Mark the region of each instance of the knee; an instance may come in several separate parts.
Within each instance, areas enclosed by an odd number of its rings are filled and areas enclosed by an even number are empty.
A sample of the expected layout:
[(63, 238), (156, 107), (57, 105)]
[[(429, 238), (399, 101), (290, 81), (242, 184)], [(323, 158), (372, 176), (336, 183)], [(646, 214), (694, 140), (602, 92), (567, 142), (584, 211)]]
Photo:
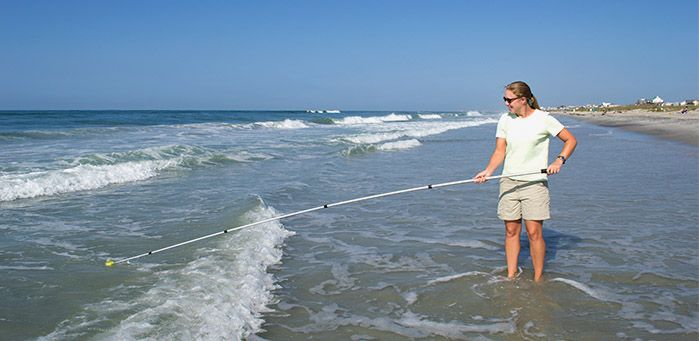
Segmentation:
[(534, 242), (538, 241), (543, 240), (543, 235), (541, 230), (536, 230), (538, 231), (527, 231), (528, 237), (528, 239), (531, 241), (529, 242)]
[(521, 225), (515, 224), (506, 224), (505, 233), (506, 231), (506, 238), (518, 238), (521, 233)]

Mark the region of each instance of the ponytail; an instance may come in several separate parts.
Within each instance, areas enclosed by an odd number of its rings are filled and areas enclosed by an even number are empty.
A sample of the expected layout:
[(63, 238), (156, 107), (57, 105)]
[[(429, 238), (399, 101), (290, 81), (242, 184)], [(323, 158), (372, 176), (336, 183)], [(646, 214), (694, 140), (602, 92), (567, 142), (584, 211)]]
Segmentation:
[(506, 85), (505, 89), (512, 91), (516, 96), (520, 97), (524, 97), (527, 99), (527, 103), (531, 108), (536, 109), (540, 109), (540, 106), (536, 98), (532, 93), (530, 88), (525, 82), (521, 81), (516, 81)]

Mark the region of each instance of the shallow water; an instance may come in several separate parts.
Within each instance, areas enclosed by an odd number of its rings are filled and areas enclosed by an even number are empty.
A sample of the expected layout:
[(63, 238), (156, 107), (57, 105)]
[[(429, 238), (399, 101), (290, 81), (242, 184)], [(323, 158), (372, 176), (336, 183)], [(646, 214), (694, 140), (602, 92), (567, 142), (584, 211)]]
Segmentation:
[[(1, 277), (0, 332), (1, 339), (160, 339), (175, 338), (299, 340), (304, 339), (402, 340), (406, 339), (531, 340), (548, 339), (695, 340), (699, 336), (698, 293), (699, 149), (621, 130), (599, 127), (565, 117), (558, 118), (579, 138), (579, 148), (560, 174), (550, 178), (553, 219), (544, 224), (547, 253), (545, 282), (534, 284), (525, 234), (520, 262), (523, 272), (515, 282), (504, 279), (503, 227), (495, 214), (497, 184), (465, 185), (399, 195), (314, 212), (196, 243), (106, 269), (105, 259), (131, 256), (241, 224), (338, 201), (405, 188), (469, 178), (484, 166), (493, 148), (496, 114), (369, 112), (319, 115), (295, 112), (60, 112), (56, 113), (0, 113), (5, 124), (0, 130), (0, 265)], [(560, 142), (552, 142), (552, 155), (561, 148)]]

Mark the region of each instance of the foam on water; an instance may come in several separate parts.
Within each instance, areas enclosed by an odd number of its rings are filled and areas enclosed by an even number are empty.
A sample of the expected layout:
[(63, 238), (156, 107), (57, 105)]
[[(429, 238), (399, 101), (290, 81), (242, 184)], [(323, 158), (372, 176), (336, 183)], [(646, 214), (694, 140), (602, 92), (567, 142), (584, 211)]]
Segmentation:
[(17, 175), (0, 175), (0, 201), (10, 201), (18, 199), (46, 196), (79, 191), (97, 189), (113, 184), (117, 184), (143, 180), (156, 176), (160, 170), (173, 166), (176, 162), (169, 161), (148, 161), (128, 162), (112, 165), (95, 166), (91, 165), (81, 165), (67, 169), (37, 172)]
[(601, 301), (616, 302), (620, 302), (612, 298), (607, 294), (601, 291), (593, 289), (586, 285), (582, 283), (573, 280), (562, 278), (555, 278), (550, 281), (561, 282), (567, 284), (577, 289), (582, 291), (591, 297)]
[[(276, 288), (274, 277), (266, 271), (269, 266), (281, 262), (283, 241), (294, 233), (287, 230), (278, 222), (273, 221), (226, 236), (219, 241), (216, 248), (203, 248), (198, 251), (198, 257), (181, 268), (165, 270), (152, 270), (151, 276), (157, 279), (155, 283), (144, 288), (117, 288), (117, 290), (136, 292), (148, 288), (139, 296), (118, 300), (112, 298), (86, 307), (84, 316), (78, 316), (47, 336), (47, 339), (70, 339), (83, 336), (109, 320), (119, 319), (120, 323), (97, 337), (101, 339), (122, 340), (153, 339), (225, 339), (240, 340), (259, 331), (263, 322), (261, 314), (270, 310), (266, 307), (274, 300), (272, 290)], [(261, 203), (245, 214), (245, 220), (251, 222), (265, 219), (278, 215), (275, 210)]]
[(378, 146), (378, 149), (387, 151), (392, 150), (399, 150), (408, 149), (420, 146), (422, 144), (418, 140), (414, 139), (406, 140), (385, 143)]
[(469, 271), (469, 272), (458, 274), (440, 277), (433, 280), (431, 280), (426, 284), (428, 285), (432, 285), (440, 283), (446, 283), (459, 278), (473, 276), (490, 276), (490, 274), (484, 272), (478, 271)]
[(46, 265), (37, 266), (19, 265), (6, 266), (2, 265), (1, 267), (0, 265), (0, 270), (3, 270), (7, 271), (11, 270), (18, 271), (42, 271), (55, 270), (55, 269)]
[(400, 115), (394, 113), (384, 116), (363, 117), (359, 116), (351, 116), (340, 119), (332, 119), (333, 122), (338, 125), (348, 125), (371, 124), (379, 124), (387, 122), (402, 122), (409, 121), (412, 119), (411, 115)]
[(420, 138), (440, 134), (452, 130), (478, 126), (485, 124), (496, 123), (497, 121), (490, 118), (475, 121), (453, 122), (413, 122), (392, 126), (383, 126), (377, 127), (377, 132), (365, 133), (343, 137), (342, 140), (357, 144), (374, 144), (404, 138)]
[(513, 334), (516, 330), (517, 309), (510, 311), (511, 316), (507, 318), (478, 319), (473, 321), (475, 323), (445, 322), (433, 321), (424, 316), (408, 311), (403, 312), (399, 317), (393, 318), (385, 316), (377, 317), (371, 317), (351, 313), (335, 304), (325, 305), (319, 312), (314, 312), (305, 307), (297, 305), (285, 305), (285, 309), (301, 308), (307, 311), (311, 323), (307, 325), (298, 327), (286, 327), (291, 331), (305, 333), (312, 333), (325, 330), (335, 330), (343, 326), (354, 326), (387, 332), (409, 338), (422, 338), (439, 336), (461, 340), (472, 340), (474, 336), (468, 333), (493, 334)]
[(278, 121), (258, 122), (254, 123), (253, 126), (258, 126), (266, 128), (275, 129), (297, 129), (308, 128), (308, 126), (305, 122), (298, 120), (286, 119), (282, 121)]
[(420, 119), (427, 120), (442, 119), (442, 116), (438, 114), (418, 114), (418, 116)]
[(229, 162), (246, 162), (272, 158), (267, 155), (242, 151), (215, 151), (204, 148), (184, 145), (156, 147), (123, 152), (107, 153), (99, 153), (84, 155), (72, 160), (59, 161), (58, 165), (66, 168), (18, 173), (0, 174), (0, 201), (8, 201), (45, 196), (49, 196), (80, 191), (99, 189), (110, 185), (127, 183), (144, 180), (155, 177), (163, 170), (181, 167), (189, 168), (205, 165), (217, 164)]
[(415, 139), (411, 139), (409, 140), (401, 140), (392, 142), (388, 142), (380, 144), (366, 144), (354, 145), (342, 151), (342, 155), (347, 156), (351, 156), (360, 155), (371, 152), (378, 151), (391, 151), (404, 150), (413, 148), (418, 147), (422, 145), (422, 143)]
[(288, 118), (280, 121), (258, 121), (250, 123), (211, 122), (199, 123), (191, 123), (166, 126), (159, 126), (162, 128), (172, 128), (181, 131), (188, 131), (186, 130), (205, 132), (220, 133), (232, 130), (270, 129), (273, 130), (288, 130), (309, 128), (309, 122), (302, 120)]
[(428, 335), (437, 335), (453, 339), (470, 340), (468, 333), (484, 333), (493, 334), (502, 333), (513, 334), (517, 330), (515, 322), (516, 322), (517, 311), (513, 309), (511, 318), (505, 319), (487, 319), (485, 323), (471, 324), (467, 324), (455, 322), (441, 322), (431, 321), (426, 318), (411, 312), (406, 312), (398, 322), (398, 324), (416, 329)]

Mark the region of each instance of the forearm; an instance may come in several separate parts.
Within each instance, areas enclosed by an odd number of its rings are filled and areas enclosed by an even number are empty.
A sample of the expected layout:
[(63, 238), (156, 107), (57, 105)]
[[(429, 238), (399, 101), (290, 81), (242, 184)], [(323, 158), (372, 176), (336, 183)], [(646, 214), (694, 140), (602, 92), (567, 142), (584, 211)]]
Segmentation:
[(559, 155), (563, 156), (566, 160), (570, 158), (570, 157), (573, 153), (577, 145), (577, 141), (574, 138), (566, 140), (561, 151), (558, 155)]
[(559, 156), (547, 168), (547, 172), (549, 175), (558, 173), (565, 162), (572, 154), (577, 144), (576, 139), (571, 135), (566, 137), (563, 147), (561, 151), (558, 155), (564, 157), (563, 161)]
[(496, 146), (493, 152), (486, 168), (475, 176), (476, 183), (481, 183), (485, 182), (487, 177), (491, 176), (495, 171), (503, 162), (505, 158), (507, 144), (505, 138), (496, 138)]
[(485, 170), (490, 174), (494, 173), (497, 168), (503, 163), (505, 157), (505, 153), (501, 151), (497, 150), (495, 151), (494, 151)]

